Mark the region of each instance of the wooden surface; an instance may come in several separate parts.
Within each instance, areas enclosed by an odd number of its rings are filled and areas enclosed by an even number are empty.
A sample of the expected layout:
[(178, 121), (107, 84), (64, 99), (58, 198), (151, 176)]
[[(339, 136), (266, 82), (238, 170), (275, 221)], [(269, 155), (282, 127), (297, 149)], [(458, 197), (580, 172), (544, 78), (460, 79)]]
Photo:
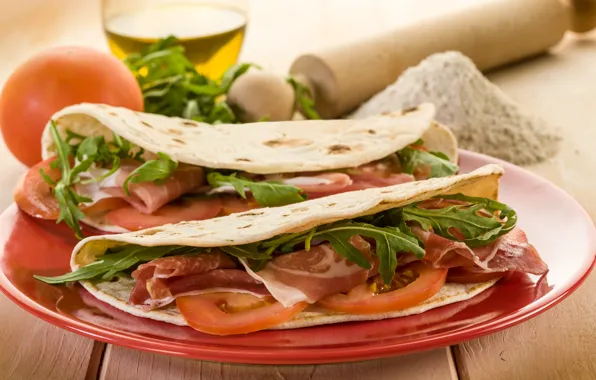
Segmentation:
[[(98, 343), (62, 330), (35, 318), (0, 295), (0, 322), (3, 328), (0, 350), (0, 379), (220, 379), (451, 379), (596, 379), (596, 275), (592, 275), (576, 293), (543, 315), (508, 330), (453, 347), (400, 357), (356, 363), (308, 366), (245, 366), (203, 362), (151, 354)], [(566, 138), (561, 153), (549, 162), (529, 168), (569, 191), (596, 220), (596, 126), (596, 34), (579, 39), (571, 35), (551, 54), (492, 73), (489, 77), (529, 111), (540, 115), (563, 129)], [(469, 5), (478, 0), (375, 0), (374, 4), (365, 0), (335, 0), (331, 1), (303, 0), (255, 0), (251, 2), (251, 19), (241, 60), (257, 62), (267, 69), (284, 73), (296, 55), (312, 48), (326, 46), (382, 31), (397, 25)], [(97, 0), (23, 0), (16, 2), (0, 0), (0, 46), (3, 58), (0, 62), (0, 83), (21, 60), (45, 47), (66, 43), (87, 44), (106, 49), (99, 23), (99, 4)], [(14, 160), (0, 141), (0, 209), (8, 206), (12, 199), (11, 188), (25, 168)]]

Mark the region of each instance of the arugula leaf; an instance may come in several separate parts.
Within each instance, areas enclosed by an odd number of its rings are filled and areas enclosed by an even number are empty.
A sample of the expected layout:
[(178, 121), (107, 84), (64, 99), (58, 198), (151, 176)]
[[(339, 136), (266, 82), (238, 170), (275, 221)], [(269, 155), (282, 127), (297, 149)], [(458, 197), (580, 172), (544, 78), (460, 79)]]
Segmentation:
[(370, 224), (352, 221), (343, 221), (303, 232), (279, 236), (261, 243), (260, 249), (267, 248), (268, 253), (282, 247), (282, 252), (301, 243), (305, 243), (305, 249), (310, 248), (310, 241), (314, 238), (329, 241), (336, 252), (351, 261), (363, 268), (370, 269), (371, 265), (367, 258), (348, 241), (353, 235), (360, 235), (375, 239), (376, 245), (376, 254), (379, 258), (379, 272), (385, 283), (390, 284), (397, 266), (397, 252), (411, 252), (421, 259), (426, 252), (420, 247), (417, 239), (401, 232), (398, 227), (378, 227)]
[(234, 256), (238, 258), (244, 258), (248, 259), (257, 260), (269, 259), (271, 256), (265, 252), (259, 252), (257, 249), (258, 243), (252, 244), (237, 246), (226, 246), (220, 247), (221, 250), (230, 255)]
[(317, 112), (314, 107), (315, 103), (314, 99), (309, 88), (301, 83), (294, 77), (291, 76), (287, 78), (287, 82), (293, 87), (295, 93), (296, 105), (308, 119), (321, 119), (320, 115)]
[[(499, 202), (484, 198), (468, 197), (461, 194), (440, 196), (440, 198), (460, 200), (471, 203), (459, 205), (453, 205), (439, 209), (422, 209), (418, 207), (418, 203), (406, 206), (401, 210), (404, 222), (411, 221), (418, 222), (423, 229), (427, 231), (432, 228), (434, 232), (443, 237), (453, 240), (459, 240), (452, 233), (450, 229), (456, 229), (462, 233), (465, 238), (463, 241), (472, 248), (487, 245), (514, 228), (517, 221), (517, 216), (514, 210)], [(478, 214), (483, 210), (492, 214), (500, 210), (499, 219), (506, 219), (505, 224), (495, 216), (483, 216)]]
[[(75, 233), (76, 238), (82, 238), (82, 231), (79, 223), (85, 216), (79, 208), (80, 204), (93, 201), (76, 193), (73, 186), (79, 182), (84, 184), (99, 181), (114, 173), (120, 167), (120, 158), (131, 158), (142, 161), (141, 155), (143, 150), (135, 147), (128, 141), (114, 134), (114, 142), (106, 142), (103, 136), (96, 136), (86, 137), (68, 130), (65, 131), (66, 139), (62, 138), (56, 127), (55, 123), (52, 119), (50, 126), (50, 132), (56, 148), (56, 159), (51, 163), (51, 167), (60, 169), (61, 177), (58, 181), (54, 181), (41, 169), (40, 174), (46, 183), (53, 187), (53, 193), (57, 200), (60, 210), (60, 214), (57, 223), (64, 221)], [(95, 163), (106, 165), (112, 164), (108, 173), (98, 178), (81, 180), (80, 174), (87, 171)], [(72, 140), (77, 140), (74, 144)], [(74, 165), (70, 164), (74, 161)]]
[(247, 71), (253, 65), (246, 63), (233, 65), (217, 80), (213, 80), (197, 72), (194, 66), (185, 54), (184, 48), (174, 36), (170, 36), (155, 43), (139, 54), (132, 54), (126, 57), (124, 61), (135, 76), (143, 93), (145, 106), (145, 112), (161, 114), (168, 116), (176, 116), (213, 124), (218, 123), (233, 123), (238, 122), (236, 116), (225, 101), (224, 96), (229, 90), (233, 82)]
[(295, 186), (269, 181), (255, 182), (243, 177), (238, 177), (236, 173), (229, 175), (224, 175), (215, 171), (208, 174), (207, 180), (211, 187), (216, 188), (222, 186), (229, 185), (233, 186), (236, 191), (242, 198), (246, 199), (246, 189), (250, 190), (255, 200), (261, 205), (265, 207), (272, 207), (301, 202), (306, 200), (306, 196), (302, 194), (302, 190)]
[(54, 277), (34, 276), (37, 280), (50, 284), (61, 284), (75, 281), (96, 279), (107, 280), (113, 277), (116, 273), (124, 271), (143, 262), (148, 262), (167, 255), (178, 255), (204, 252), (204, 249), (192, 247), (174, 246), (167, 246), (147, 247), (135, 245), (128, 245), (121, 248), (116, 247), (109, 250), (97, 260), (72, 272), (59, 276)]
[(158, 151), (158, 159), (147, 161), (142, 165), (135, 169), (126, 179), (122, 185), (126, 195), (131, 196), (127, 185), (130, 183), (148, 182), (153, 181), (159, 184), (171, 176), (178, 166), (178, 162), (170, 159), (170, 157), (164, 153)]
[(456, 164), (450, 162), (445, 154), (438, 152), (428, 152), (410, 147), (406, 147), (397, 152), (399, 158), (402, 165), (402, 169), (404, 173), (413, 174), (415, 169), (419, 166), (424, 165), (428, 165), (431, 167), (430, 178), (450, 176), (456, 174), (459, 168)]
[(89, 198), (80, 196), (70, 187), (73, 183), (73, 178), (79, 171), (71, 169), (70, 156), (72, 150), (71, 146), (64, 141), (57, 130), (55, 122), (52, 120), (50, 126), (50, 131), (56, 147), (57, 157), (53, 162), (53, 167), (61, 169), (61, 179), (55, 182), (40, 169), (40, 174), (44, 180), (53, 187), (53, 192), (58, 202), (60, 213), (56, 223), (64, 222), (74, 231), (77, 238), (82, 238), (82, 232), (79, 221), (85, 217), (84, 213), (78, 208), (80, 203), (91, 202)]

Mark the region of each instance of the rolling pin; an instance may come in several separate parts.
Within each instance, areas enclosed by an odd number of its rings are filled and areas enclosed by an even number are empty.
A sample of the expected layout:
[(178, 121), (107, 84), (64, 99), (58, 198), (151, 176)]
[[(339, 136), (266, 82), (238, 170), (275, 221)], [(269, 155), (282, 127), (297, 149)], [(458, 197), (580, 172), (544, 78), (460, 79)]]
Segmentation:
[(449, 50), (456, 50), (471, 58), (481, 71), (485, 71), (544, 52), (559, 42), (568, 29), (581, 34), (596, 27), (596, 0), (516, 0), (491, 0), (436, 18), (400, 27), (384, 34), (325, 50), (302, 55), (293, 62), (289, 73), (300, 80), (308, 87), (314, 89), (315, 107), (322, 118), (334, 118), (342, 116), (396, 80), (402, 72), (432, 54)]

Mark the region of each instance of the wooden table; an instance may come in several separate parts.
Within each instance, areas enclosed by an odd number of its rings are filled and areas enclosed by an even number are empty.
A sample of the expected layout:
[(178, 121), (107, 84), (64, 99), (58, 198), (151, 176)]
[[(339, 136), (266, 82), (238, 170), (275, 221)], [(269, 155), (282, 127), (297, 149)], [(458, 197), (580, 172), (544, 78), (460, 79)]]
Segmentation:
[[(592, 274), (576, 293), (549, 311), (521, 325), (493, 335), (455, 346), (406, 356), (346, 364), (299, 366), (246, 366), (202, 362), (151, 354), (96, 342), (58, 328), (33, 317), (0, 295), (0, 322), (3, 330), (0, 346), (0, 379), (258, 379), (436, 379), (596, 379), (596, 275)], [(582, 203), (592, 217), (596, 218), (596, 78), (596, 34), (579, 39), (569, 35), (551, 54), (493, 73), (490, 78), (529, 110), (553, 122), (564, 130), (565, 140), (561, 153), (550, 161), (530, 169), (561, 186)], [(311, 48), (328, 45), (377, 32), (403, 22), (408, 22), (456, 7), (462, 7), (479, 0), (386, 0), (382, 1), (350, 0), (325, 1), (309, 0), (255, 0), (251, 3), (251, 21), (241, 60), (256, 61), (267, 69), (285, 72), (295, 55)], [(17, 2), (0, 0), (0, 46), (3, 53), (0, 62), (0, 80), (4, 80), (12, 68), (27, 56), (47, 46), (68, 43), (88, 44), (106, 49), (99, 23), (99, 4), (97, 0), (21, 0)], [(2, 144), (0, 148), (0, 207), (5, 208), (11, 201), (11, 188), (25, 168), (15, 161)]]

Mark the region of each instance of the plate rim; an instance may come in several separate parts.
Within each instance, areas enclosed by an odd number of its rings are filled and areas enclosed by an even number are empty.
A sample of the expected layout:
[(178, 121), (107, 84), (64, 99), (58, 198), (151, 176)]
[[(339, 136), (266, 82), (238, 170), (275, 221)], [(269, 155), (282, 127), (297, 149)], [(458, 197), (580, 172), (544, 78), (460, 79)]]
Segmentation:
[[(394, 356), (448, 346), (495, 333), (519, 324), (547, 311), (565, 299), (584, 283), (596, 265), (596, 250), (591, 262), (585, 266), (573, 283), (567, 283), (565, 287), (557, 293), (546, 295), (532, 304), (524, 307), (491, 321), (453, 331), (448, 331), (404, 342), (376, 344), (365, 347), (358, 346), (314, 348), (299, 348), (261, 347), (254, 349), (215, 346), (198, 343), (174, 343), (154, 338), (132, 336), (124, 332), (114, 332), (65, 317), (38, 304), (18, 290), (0, 269), (0, 291), (21, 308), (39, 318), (58, 327), (85, 337), (106, 343), (148, 352), (209, 361), (248, 364), (315, 364), (349, 362)], [(573, 202), (584, 218), (586, 223), (590, 222), (595, 227), (591, 237), (596, 240), (596, 228), (595, 223), (580, 203), (563, 189), (542, 177), (526, 169), (493, 157), (459, 148), (460, 160), (467, 157), (481, 159), (485, 164), (494, 163), (503, 165), (506, 171), (511, 167), (534, 180), (545, 184)], [(0, 216), (12, 212), (19, 212), (16, 206), (13, 202)]]

